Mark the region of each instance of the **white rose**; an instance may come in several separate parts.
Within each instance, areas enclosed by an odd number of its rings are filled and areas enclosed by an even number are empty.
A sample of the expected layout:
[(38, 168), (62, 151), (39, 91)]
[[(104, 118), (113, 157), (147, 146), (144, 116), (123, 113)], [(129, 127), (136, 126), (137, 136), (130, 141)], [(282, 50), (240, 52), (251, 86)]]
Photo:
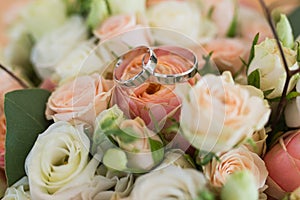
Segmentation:
[[(288, 127), (292, 127), (295, 128), (300, 127), (300, 98), (299, 96), (289, 102), (288, 103), (286, 107), (284, 112), (285, 116), (285, 120)], [(296, 87), (296, 91), (299, 92), (300, 92), (300, 80), (298, 80)]]
[(32, 34), (35, 40), (39, 40), (40, 39), (46, 34), (59, 27), (66, 21), (67, 17), (67, 10), (64, 2), (60, 0), (36, 0), (38, 1), (33, 1), (29, 4), (27, 8), (24, 9), (21, 13), (24, 23), (30, 34)]
[(174, 166), (170, 166), (161, 170), (151, 172), (140, 177), (137, 180), (129, 198), (129, 199), (133, 200), (137, 200), (144, 199), (144, 200), (151, 199), (164, 199), (168, 198), (179, 199), (197, 199), (199, 192), (205, 188), (206, 181), (203, 174), (193, 169), (184, 169)]
[(31, 199), (30, 196), (28, 184), (28, 178), (26, 177), (24, 177), (21, 179), (12, 186), (8, 188), (7, 189), (3, 198), (1, 199), (4, 200), (29, 200)]
[(38, 138), (28, 156), (25, 163), (25, 167), (29, 182), (30, 192), (32, 199), (69, 199), (75, 196), (84, 190), (83, 184), (88, 184), (92, 181), (99, 162), (99, 160), (95, 158), (89, 161), (89, 151), (90, 143), (88, 138), (83, 131), (83, 127), (77, 129), (66, 122), (57, 122), (50, 126), (45, 132), (38, 136)]
[(97, 71), (101, 71), (103, 62), (101, 58), (93, 51), (96, 46), (94, 44), (94, 40), (89, 40), (91, 41), (85, 41), (80, 44), (57, 65), (55, 66), (55, 70), (56, 74), (60, 77), (61, 81), (73, 78), (77, 76), (86, 75), (92, 74), (92, 73)]
[(146, 8), (146, 0), (108, 0), (109, 7), (113, 15), (118, 14), (123, 14), (121, 13), (129, 14), (144, 13)]
[(213, 159), (208, 165), (204, 166), (203, 172), (205, 176), (209, 179), (212, 186), (218, 187), (222, 187), (227, 180), (230, 174), (238, 171), (245, 170), (249, 171), (254, 175), (255, 179), (255, 186), (257, 190), (264, 188), (268, 173), (267, 169), (263, 160), (256, 154), (250, 151), (246, 147), (242, 146), (231, 150), (225, 153), (220, 154), (219, 157), (220, 161)]
[[(273, 98), (280, 97), (282, 93), (286, 79), (286, 73), (284, 67), (277, 44), (275, 39), (267, 39), (259, 44), (255, 46), (255, 55), (249, 67), (248, 72), (249, 76), (254, 70), (258, 69), (260, 73), (260, 89), (263, 91), (274, 90), (266, 96), (269, 98)], [(283, 49), (289, 68), (293, 69), (298, 68), (297, 64), (296, 59), (297, 52), (289, 48), (283, 47)], [(288, 92), (293, 88), (296, 83), (295, 80), (295, 75), (290, 82)]]
[(182, 104), (180, 122), (181, 128), (183, 131), (183, 135), (195, 148), (206, 151), (221, 152), (229, 150), (236, 145), (244, 141), (247, 137), (251, 137), (254, 131), (262, 129), (267, 122), (270, 114), (270, 110), (268, 106), (261, 97), (252, 94), (248, 89), (234, 83), (230, 72), (224, 72), (222, 76), (207, 75), (198, 81), (196, 85), (192, 87), (187, 84), (177, 86), (176, 92), (182, 99)]
[(31, 59), (39, 75), (44, 78), (51, 76), (54, 71), (54, 67), (65, 57), (81, 42), (85, 41), (87, 38), (87, 29), (82, 18), (78, 16), (73, 16), (62, 26), (55, 30), (45, 35), (42, 39), (38, 41), (34, 47), (32, 52)]
[(201, 29), (201, 13), (200, 9), (197, 9), (197, 5), (187, 1), (165, 1), (160, 3), (159, 3), (152, 6), (147, 10), (147, 14), (150, 26), (153, 27), (169, 28), (179, 32), (197, 40), (199, 38)]

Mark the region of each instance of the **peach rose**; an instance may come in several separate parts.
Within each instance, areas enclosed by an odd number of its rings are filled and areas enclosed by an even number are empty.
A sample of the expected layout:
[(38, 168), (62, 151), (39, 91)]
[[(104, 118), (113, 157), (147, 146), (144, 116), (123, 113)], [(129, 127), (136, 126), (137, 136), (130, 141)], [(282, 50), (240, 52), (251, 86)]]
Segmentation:
[(209, 52), (213, 52), (212, 56), (213, 60), (217, 66), (221, 71), (225, 71), (228, 70), (233, 74), (237, 73), (241, 68), (243, 64), (240, 58), (247, 60), (248, 55), (247, 54), (247, 53), (250, 48), (250, 44), (248, 48), (244, 41), (240, 39), (220, 38), (219, 39), (215, 39), (204, 45), (204, 48)]
[(73, 80), (74, 81), (67, 82), (57, 88), (48, 99), (46, 114), (47, 119), (52, 119), (55, 121), (65, 121), (74, 122), (79, 121), (88, 123), (93, 124), (96, 117), (99, 113), (107, 108), (109, 103), (112, 91), (113, 86), (113, 82), (109, 80), (106, 80), (98, 74), (94, 74), (90, 76), (85, 76), (79, 77)]
[(264, 128), (258, 131), (255, 131), (252, 136), (252, 139), (254, 143), (254, 146), (252, 146), (249, 144), (245, 144), (246, 147), (251, 151), (257, 154), (261, 157), (263, 157), (266, 152), (267, 147), (266, 142), (267, 136), (266, 131)]
[[(124, 90), (123, 88), (117, 87), (115, 91), (114, 101), (126, 115), (132, 118), (139, 117), (143, 119), (148, 127), (153, 128), (156, 122), (163, 124), (167, 117), (173, 117), (178, 120), (179, 112), (179, 108), (181, 104), (181, 101), (173, 91), (175, 87), (174, 85), (163, 85), (157, 82), (152, 82), (149, 80), (136, 88)], [(193, 65), (183, 58), (159, 49), (154, 50), (158, 58), (158, 63), (155, 69), (155, 73), (166, 74), (174, 74), (181, 73), (187, 70), (187, 63)], [(120, 79), (126, 80), (137, 74), (141, 70), (143, 54), (135, 57), (126, 67), (123, 74)], [(195, 79), (190, 79), (189, 83), (194, 84)], [(169, 47), (161, 47), (164, 49)]]
[(267, 193), (271, 196), (275, 198), (283, 198), (286, 192), (293, 192), (296, 188), (300, 186), (300, 148), (299, 150), (300, 144), (300, 129), (290, 132), (284, 134), (284, 136), (280, 138), (278, 143), (268, 152), (264, 158), (267, 168), (269, 172), (269, 176), (267, 182), (269, 186)]
[(199, 80), (195, 86), (191, 87), (188, 85), (177, 85), (176, 92), (182, 99), (182, 103), (180, 120), (180, 124), (183, 136), (196, 148), (204, 151), (221, 152), (227, 151), (245, 141), (245, 139), (251, 137), (254, 132), (263, 128), (269, 119), (270, 109), (262, 97), (263, 95), (261, 91), (257, 90), (257, 92), (261, 93), (261, 96), (252, 91), (250, 89), (255, 90), (255, 88), (250, 85), (248, 89), (242, 86), (234, 83), (233, 79), (230, 72), (226, 71), (221, 76), (217, 76), (210, 74), (206, 75)]
[(249, 41), (249, 46), (258, 32), (260, 34), (258, 43), (259, 43), (263, 41), (267, 38), (272, 38), (273, 36), (272, 32), (270, 28), (270, 27), (262, 14), (257, 11), (250, 8), (249, 7), (241, 6), (239, 9), (239, 22), (238, 20), (239, 28), (239, 35), (246, 40)]
[(217, 161), (216, 159), (212, 160), (209, 164), (204, 167), (204, 173), (209, 180), (212, 185), (216, 187), (222, 187), (229, 175), (237, 171), (248, 170), (254, 175), (257, 189), (263, 188), (265, 184), (268, 174), (268, 172), (264, 162), (258, 155), (250, 151), (246, 147), (242, 146), (231, 150), (225, 153), (222, 153), (219, 157), (221, 161)]

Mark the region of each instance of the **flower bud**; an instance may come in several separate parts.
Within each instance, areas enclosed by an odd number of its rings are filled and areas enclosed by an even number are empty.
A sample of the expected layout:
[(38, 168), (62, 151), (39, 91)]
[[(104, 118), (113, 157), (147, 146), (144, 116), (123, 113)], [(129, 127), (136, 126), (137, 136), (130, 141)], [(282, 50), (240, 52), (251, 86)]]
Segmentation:
[(285, 47), (289, 48), (293, 48), (294, 46), (294, 40), (292, 28), (286, 15), (282, 14), (281, 13), (280, 18), (279, 22), (276, 25), (276, 29), (280, 40)]
[(224, 200), (240, 199), (249, 200), (257, 200), (259, 196), (259, 194), (256, 185), (255, 178), (249, 171), (245, 170), (243, 171), (238, 171), (230, 175), (227, 180), (221, 192), (221, 199)]

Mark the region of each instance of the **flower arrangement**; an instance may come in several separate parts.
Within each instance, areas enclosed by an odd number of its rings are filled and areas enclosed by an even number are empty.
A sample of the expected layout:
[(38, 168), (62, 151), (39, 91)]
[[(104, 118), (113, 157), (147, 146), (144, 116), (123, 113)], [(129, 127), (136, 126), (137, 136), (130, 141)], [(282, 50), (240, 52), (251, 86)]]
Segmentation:
[(9, 33), (10, 41), (4, 50), (0, 74), (0, 191), (3, 199), (165, 199), (197, 199), (201, 200), (224, 199), (300, 199), (299, 155), (300, 113), (300, 84), (299, 75), (300, 49), (295, 28), (297, 11), (288, 16), (276, 8), (271, 14), (271, 6), (267, 7), (263, 0), (257, 1), (263, 13), (249, 1), (221, 0), (73, 0), (33, 0), (15, 18)]

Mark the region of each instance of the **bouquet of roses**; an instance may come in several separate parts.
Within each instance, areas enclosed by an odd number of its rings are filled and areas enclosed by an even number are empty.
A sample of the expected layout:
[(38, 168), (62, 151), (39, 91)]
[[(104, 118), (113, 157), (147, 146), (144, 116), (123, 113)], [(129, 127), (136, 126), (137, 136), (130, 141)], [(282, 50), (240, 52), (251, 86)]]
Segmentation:
[[(9, 32), (10, 42), (4, 49), (0, 74), (0, 140), (1, 194), (4, 199), (174, 199), (210, 200), (215, 199), (300, 199), (300, 165), (299, 161), (300, 129), (300, 83), (299, 76), (300, 48), (297, 30), (297, 10), (288, 16), (282, 13), (290, 12), (290, 8), (270, 10), (273, 4), (268, 8), (263, 0), (259, 1), (266, 18), (250, 1), (222, 0), (210, 1), (198, 0), (33, 0), (15, 17)], [(297, 1), (290, 4), (299, 5)]]

